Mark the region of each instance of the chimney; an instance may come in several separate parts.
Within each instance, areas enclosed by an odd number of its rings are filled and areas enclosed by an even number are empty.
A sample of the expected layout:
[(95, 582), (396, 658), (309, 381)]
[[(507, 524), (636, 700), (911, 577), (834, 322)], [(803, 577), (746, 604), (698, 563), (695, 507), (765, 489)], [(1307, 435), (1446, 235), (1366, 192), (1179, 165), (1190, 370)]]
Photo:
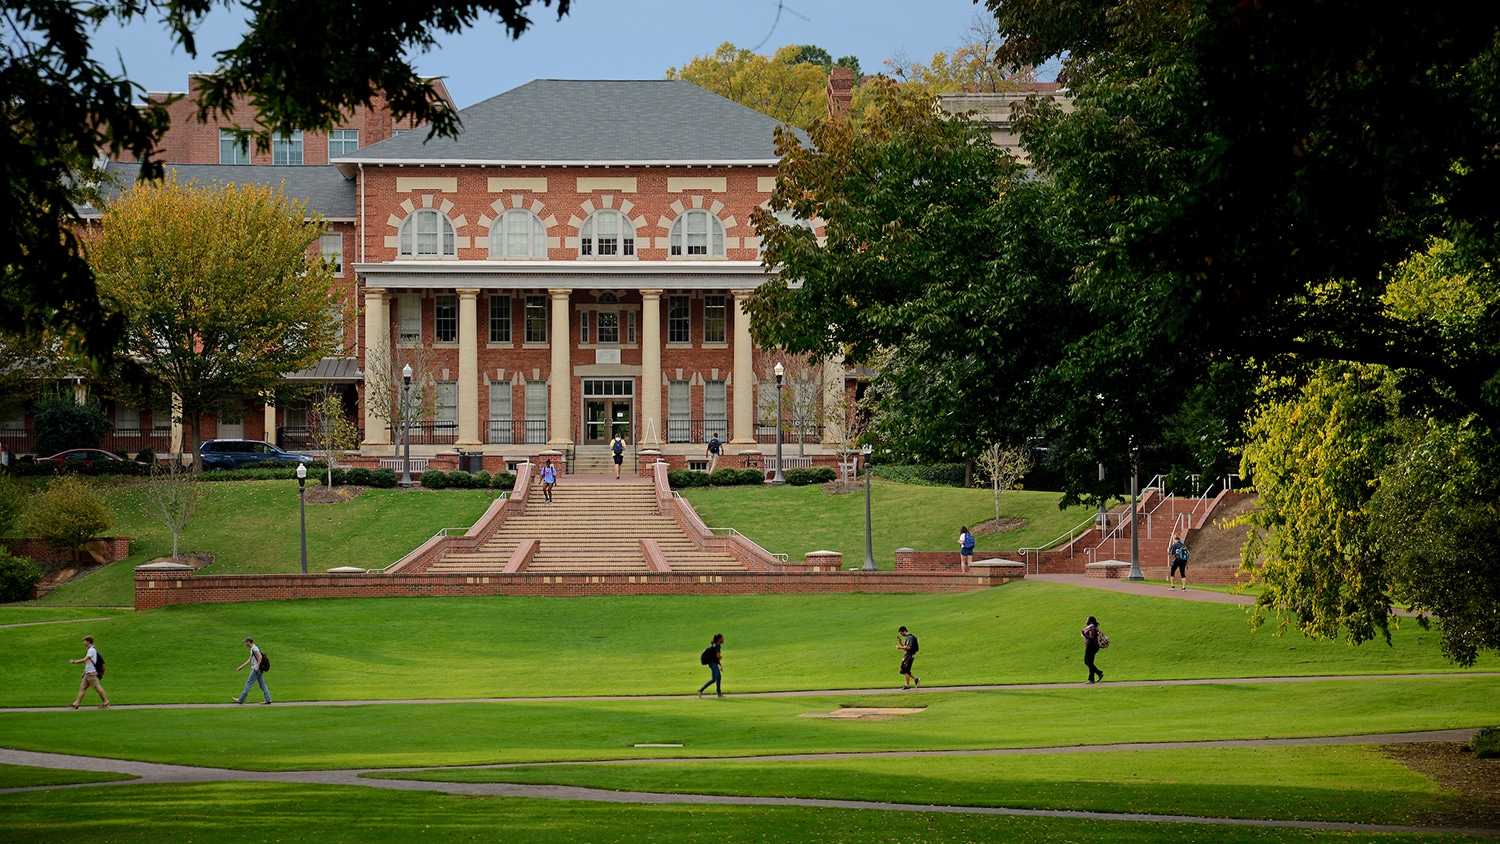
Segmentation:
[(852, 90), (855, 83), (855, 77), (853, 71), (845, 67), (835, 67), (830, 74), (827, 86), (828, 110), (829, 118), (839, 118), (847, 115), (851, 107), (852, 101)]

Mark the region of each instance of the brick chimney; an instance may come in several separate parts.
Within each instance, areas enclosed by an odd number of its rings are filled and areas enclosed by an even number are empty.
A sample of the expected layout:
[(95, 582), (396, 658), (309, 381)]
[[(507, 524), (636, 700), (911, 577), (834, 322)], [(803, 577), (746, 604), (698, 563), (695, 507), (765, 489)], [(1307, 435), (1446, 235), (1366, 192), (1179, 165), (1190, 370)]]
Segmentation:
[(835, 67), (830, 74), (827, 86), (828, 112), (830, 118), (838, 118), (847, 115), (851, 107), (852, 101), (852, 90), (855, 83), (855, 75), (851, 69), (844, 67)]

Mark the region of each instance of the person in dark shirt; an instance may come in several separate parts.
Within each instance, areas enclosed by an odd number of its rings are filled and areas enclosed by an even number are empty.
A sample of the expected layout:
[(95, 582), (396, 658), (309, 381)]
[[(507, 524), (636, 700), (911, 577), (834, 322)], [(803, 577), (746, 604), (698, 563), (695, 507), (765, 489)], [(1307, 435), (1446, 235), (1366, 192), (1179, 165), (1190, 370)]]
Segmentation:
[(700, 698), (709, 685), (715, 686), (717, 696), (722, 698), (721, 677), (722, 649), (724, 638), (722, 634), (715, 634), (712, 638), (710, 647), (704, 652), (704, 658), (711, 671), (710, 679), (701, 686), (697, 693)]
[(919, 649), (917, 637), (908, 631), (907, 627), (901, 626), (898, 630), (898, 649), (903, 650), (904, 654), (899, 671), (903, 676), (905, 685), (901, 689), (906, 690), (920, 686), (920, 678), (915, 676), (912, 672), (913, 660)]

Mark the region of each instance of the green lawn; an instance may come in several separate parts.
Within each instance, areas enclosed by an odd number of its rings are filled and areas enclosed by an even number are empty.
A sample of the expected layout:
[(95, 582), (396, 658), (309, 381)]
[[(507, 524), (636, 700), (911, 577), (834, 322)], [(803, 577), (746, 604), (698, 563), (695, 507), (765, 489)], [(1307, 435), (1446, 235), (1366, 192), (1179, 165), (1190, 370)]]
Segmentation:
[[(273, 658), (268, 680), (280, 700), (612, 694), (677, 694), (696, 688), (704, 680), (697, 656), (714, 632), (725, 633), (725, 686), (730, 692), (897, 686), (895, 627), (908, 624), (922, 639), (917, 671), (930, 685), (1083, 681), (1079, 632), (1087, 615), (1097, 615), (1115, 644), (1098, 659), (1110, 680), (1452, 671), (1432, 634), (1409, 622), (1394, 631), (1392, 646), (1377, 641), (1357, 647), (1251, 630), (1243, 608), (1024, 581), (977, 593), (912, 595), (621, 596), (590, 598), (432, 598), (298, 601), (186, 606), (129, 614), (105, 622), (0, 629), (0, 665), (6, 666), (0, 706), (57, 705), (75, 686), (80, 636), (91, 632), (109, 663), (106, 688), (119, 703), (218, 701), (244, 681), (232, 669), (245, 659), (242, 638), (252, 634)], [(1482, 657), (1477, 669), (1494, 670), (1495, 660)]]
[[(681, 491), (709, 527), (733, 527), (770, 551), (789, 554), (794, 560), (813, 550), (840, 550), (848, 566), (864, 561), (864, 494), (829, 495), (818, 486), (768, 486), (693, 488)], [(904, 485), (876, 479), (871, 486), (872, 543), (875, 560), (882, 569), (893, 569), (895, 548), (908, 547), (920, 550), (958, 550), (959, 527), (976, 525), (994, 518), (993, 494), (988, 490)], [(1028, 520), (1026, 528), (977, 537), (977, 553), (1008, 551), (1051, 542), (1091, 516), (1089, 507), (1058, 510), (1059, 493), (1016, 490), (1001, 493), (1001, 516)]]
[(921, 812), (887, 812), (795, 807), (701, 806), (644, 806), (432, 794), (304, 784), (214, 783), (188, 786), (140, 786), (0, 795), (0, 839), (18, 844), (80, 841), (101, 844), (160, 844), (164, 841), (258, 842), (499, 841), (509, 844), (660, 844), (664, 842), (859, 844), (942, 844), (1062, 842), (1145, 844), (1156, 842), (1421, 842), (1431, 844), (1473, 840), (1455, 836), (1330, 833), (1289, 829), (969, 815)]
[[(486, 490), (406, 491), (369, 489), (351, 502), (307, 505), (309, 571), (319, 572), (339, 566), (382, 567), (404, 556), (442, 528), (470, 526), (491, 503)], [(295, 481), (238, 481), (209, 483), (207, 502), (182, 535), (180, 551), (213, 553), (217, 561), (204, 572), (213, 574), (296, 572), (300, 570), (298, 496)], [(133, 566), (171, 554), (171, 533), (142, 511), (143, 488), (137, 484), (105, 487), (104, 491), (117, 520), (113, 533), (132, 537), (131, 557), (61, 587), (40, 601), (45, 605), (131, 606), (134, 602)]]
[(457, 782), (496, 782), (562, 784), (614, 790), (836, 799), (1021, 808), (1402, 824), (1452, 806), (1450, 792), (1369, 746), (1290, 747), (1131, 751), (1050, 755), (851, 759), (779, 763), (721, 762), (595, 766), (578, 765), (369, 774), (373, 778)]
[(135, 779), (132, 775), (107, 772), (100, 772), (47, 768), (4, 764), (0, 764), (0, 789), (102, 782), (111, 782)]

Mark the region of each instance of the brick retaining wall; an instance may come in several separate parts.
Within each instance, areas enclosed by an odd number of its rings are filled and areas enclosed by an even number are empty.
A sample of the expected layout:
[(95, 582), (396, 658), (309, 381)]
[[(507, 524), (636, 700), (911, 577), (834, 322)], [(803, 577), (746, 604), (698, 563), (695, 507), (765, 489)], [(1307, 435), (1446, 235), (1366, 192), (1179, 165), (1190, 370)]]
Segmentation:
[[(7, 546), (11, 555), (28, 558), (40, 564), (74, 562), (72, 553), (44, 540), (30, 538), (0, 539), (0, 545)], [(116, 536), (91, 540), (81, 556), (84, 562), (106, 563), (122, 560), (129, 556), (129, 536)]]

